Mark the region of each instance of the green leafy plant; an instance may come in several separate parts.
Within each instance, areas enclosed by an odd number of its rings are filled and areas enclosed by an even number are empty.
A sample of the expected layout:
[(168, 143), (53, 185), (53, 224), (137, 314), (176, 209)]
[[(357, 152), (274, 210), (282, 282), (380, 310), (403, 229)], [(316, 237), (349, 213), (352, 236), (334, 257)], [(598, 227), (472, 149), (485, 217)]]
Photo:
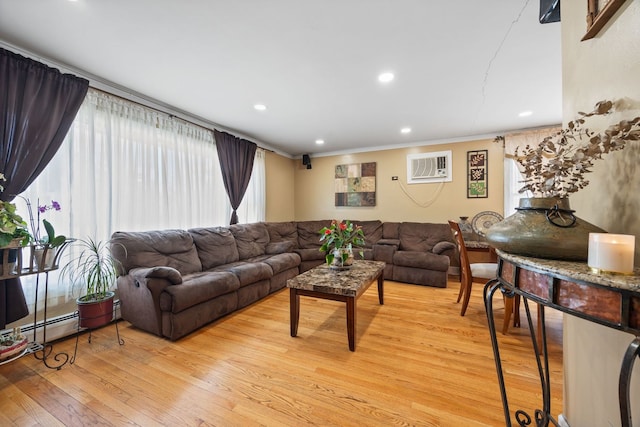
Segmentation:
[(537, 197), (565, 197), (587, 186), (590, 182), (585, 178), (585, 174), (591, 172), (594, 162), (609, 152), (622, 150), (628, 141), (640, 141), (640, 116), (630, 120), (622, 120), (610, 126), (604, 131), (597, 133), (585, 127), (587, 119), (594, 116), (608, 115), (614, 111), (613, 101), (604, 100), (597, 103), (593, 111), (589, 113), (578, 112), (578, 118), (569, 122), (566, 127), (555, 134), (544, 138), (538, 145), (532, 146), (527, 145), (521, 151), (519, 146), (515, 153), (515, 158), (521, 167), (521, 171), (525, 177), (523, 181), (524, 185), (518, 192), (530, 191)]
[(47, 243), (52, 247), (57, 247), (63, 244), (67, 240), (66, 236), (62, 235), (58, 235), (56, 236), (54, 228), (51, 223), (47, 220), (43, 218), (43, 224), (47, 233)]
[[(365, 243), (365, 237), (361, 226), (355, 225), (349, 221), (344, 221), (333, 220), (330, 226), (322, 228), (319, 232), (321, 236), (319, 241), (323, 243), (319, 251), (326, 252), (326, 260), (327, 264), (332, 264), (334, 257), (334, 249), (351, 249), (357, 247), (363, 247)], [(343, 262), (347, 260), (348, 254), (343, 252), (341, 256)], [(361, 257), (365, 257), (362, 248), (359, 252)]]
[(65, 266), (62, 271), (62, 277), (68, 277), (74, 288), (80, 287), (84, 289), (84, 295), (78, 299), (85, 302), (92, 301), (98, 301), (105, 298), (105, 297), (116, 280), (118, 268), (118, 261), (112, 257), (108, 241), (97, 241), (91, 238), (77, 240), (77, 244), (80, 248), (80, 252), (76, 257), (71, 259)]
[[(9, 245), (13, 239), (19, 238), (22, 246), (27, 245), (30, 238), (26, 223), (21, 216), (16, 213), (17, 208), (15, 204), (7, 201), (0, 201), (0, 247)], [(0, 181), (6, 181), (4, 174), (0, 173)], [(4, 187), (0, 184), (0, 192), (4, 192)]]

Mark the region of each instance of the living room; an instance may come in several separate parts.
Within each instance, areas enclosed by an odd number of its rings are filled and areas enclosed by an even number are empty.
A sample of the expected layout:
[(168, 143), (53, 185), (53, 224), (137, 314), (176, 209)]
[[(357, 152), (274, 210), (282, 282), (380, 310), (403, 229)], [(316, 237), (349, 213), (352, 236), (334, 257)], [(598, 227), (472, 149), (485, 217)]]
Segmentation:
[[(281, 221), (342, 218), (363, 220), (380, 219), (387, 221), (443, 222), (484, 211), (503, 212), (503, 146), (488, 138), (361, 152), (357, 150), (310, 156), (312, 168), (308, 170), (297, 155), (294, 159), (271, 150), (265, 153), (266, 221)], [(625, 99), (630, 106), (622, 118), (638, 116), (640, 97), (636, 77), (640, 72), (640, 50), (638, 28), (640, 5), (637, 1), (627, 0), (595, 38), (584, 41), (586, 1), (562, 3), (562, 119), (564, 123), (574, 118), (578, 111), (589, 111), (597, 101), (604, 99)], [(593, 425), (594, 418), (618, 421), (617, 378), (621, 356), (629, 341), (628, 335), (566, 316), (562, 321), (564, 367), (564, 407), (556, 410), (566, 415), (571, 425)], [(631, 144), (621, 153), (613, 153), (594, 167), (589, 186), (571, 197), (571, 204), (579, 216), (611, 232), (638, 235), (640, 220), (634, 213), (640, 208), (640, 198), (634, 190), (640, 179), (635, 167), (639, 152), (639, 146)], [(453, 177), (466, 177), (466, 152), (477, 150), (488, 150), (489, 168), (488, 197), (479, 199), (466, 198), (466, 179), (456, 179), (449, 183), (406, 186), (406, 156), (416, 152), (452, 150)], [(336, 208), (334, 204), (334, 169), (337, 164), (375, 162), (377, 166), (376, 196), (379, 203), (369, 208)], [(153, 346), (136, 348), (137, 338), (124, 332), (126, 343), (120, 351), (131, 351), (138, 359), (138, 370), (150, 356), (144, 350), (157, 354), (167, 351), (170, 358), (186, 358), (188, 354), (175, 352), (152, 336)], [(10, 373), (11, 382), (3, 378), (2, 395), (13, 395), (12, 382), (40, 381), (33, 374), (41, 369), (32, 366), (33, 360), (28, 360)], [(211, 380), (199, 368), (199, 362), (175, 361), (165, 370), (176, 369), (205, 381)], [(219, 335), (234, 318), (225, 320), (194, 335), (224, 341), (229, 339)], [(481, 296), (477, 294), (472, 302), (475, 312), (467, 315), (478, 328), (484, 327)], [(249, 307), (240, 314), (242, 323), (251, 323), (250, 310), (288, 310), (286, 298), (279, 294), (283, 307)], [(93, 347), (107, 346), (113, 331), (107, 327), (97, 333)], [(189, 405), (197, 396), (189, 394), (162, 400), (167, 405)], [(325, 419), (315, 417), (315, 423), (340, 425), (340, 419), (332, 418), (330, 406), (325, 402)], [(285, 349), (290, 338), (286, 331), (281, 341), (271, 345), (274, 358)], [(99, 363), (102, 356), (86, 350), (87, 344), (81, 342), (81, 357)], [(216, 425), (241, 424), (247, 418), (233, 420), (215, 419), (201, 421)], [(263, 419), (262, 424), (296, 424), (295, 418), (272, 420)], [(335, 342), (321, 341), (324, 347), (344, 346), (343, 335), (336, 335)], [(198, 340), (189, 345), (191, 354), (197, 361), (198, 346), (207, 341)], [(451, 303), (457, 291), (456, 282), (451, 282), (446, 297)], [(219, 360), (242, 358), (242, 354), (226, 355), (220, 349)], [(372, 325), (373, 316), (369, 313), (361, 316), (362, 325)], [(68, 424), (89, 424), (93, 421), (68, 418)], [(372, 424), (383, 423), (375, 418), (377, 409), (369, 407)], [(450, 425), (435, 418), (423, 423), (427, 425)], [(635, 397), (639, 391), (637, 371), (633, 379)], [(321, 313), (333, 314), (331, 306), (321, 305)], [(349, 359), (347, 352), (335, 357), (345, 364)], [(396, 294), (411, 299), (399, 285)], [(22, 425), (24, 420), (9, 418), (11, 424)], [(489, 372), (485, 379), (494, 381), (496, 372)], [(258, 318), (269, 325), (269, 314)], [(361, 378), (358, 387), (366, 388), (366, 381)], [(192, 421), (170, 419), (167, 423)], [(270, 343), (265, 339), (259, 344), (269, 347)], [(637, 250), (634, 264), (640, 264)], [(42, 423), (56, 422), (47, 417)], [(92, 400), (90, 393), (80, 397)], [(298, 422), (313, 422), (313, 417)], [(11, 405), (26, 406), (25, 401)], [(373, 370), (381, 369), (380, 365), (372, 365)], [(151, 419), (140, 417), (142, 424)], [(246, 411), (256, 411), (257, 404)], [(53, 378), (55, 372), (43, 374)], [(390, 408), (401, 403), (392, 401)], [(449, 309), (457, 311), (452, 302)], [(456, 194), (456, 198), (442, 196)], [(9, 369), (2, 366), (2, 374)], [(379, 333), (378, 328), (368, 332)], [(453, 392), (449, 399), (456, 400)], [(124, 422), (116, 419), (113, 424)]]

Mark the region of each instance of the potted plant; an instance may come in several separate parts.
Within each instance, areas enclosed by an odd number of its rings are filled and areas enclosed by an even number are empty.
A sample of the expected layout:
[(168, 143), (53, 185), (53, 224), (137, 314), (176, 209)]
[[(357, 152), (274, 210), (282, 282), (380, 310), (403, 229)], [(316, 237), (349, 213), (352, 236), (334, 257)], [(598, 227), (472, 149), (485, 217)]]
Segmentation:
[(567, 127), (544, 139), (536, 145), (516, 149), (515, 158), (524, 177), (521, 192), (531, 192), (534, 197), (522, 198), (516, 213), (495, 224), (488, 230), (486, 238), (493, 247), (515, 254), (543, 258), (579, 261), (586, 261), (588, 253), (588, 236), (590, 232), (600, 233), (605, 231), (575, 216), (569, 205), (569, 195), (587, 186), (589, 182), (584, 176), (591, 171), (596, 160), (602, 159), (605, 154), (623, 149), (627, 142), (640, 141), (640, 117), (615, 123), (598, 133), (587, 128), (585, 124), (591, 117), (611, 114), (616, 109), (613, 101), (599, 101), (591, 113), (579, 113), (578, 118), (568, 122)]
[(30, 199), (20, 196), (25, 202), (29, 216), (29, 221), (31, 229), (32, 243), (33, 244), (30, 265), (40, 271), (52, 268), (56, 259), (56, 254), (60, 248), (64, 246), (68, 239), (63, 235), (56, 235), (53, 225), (46, 219), (42, 219), (46, 235), (42, 235), (40, 226), (41, 220), (41, 215), (50, 210), (61, 211), (61, 205), (56, 201), (52, 199), (51, 204), (40, 205), (39, 199), (37, 205), (37, 215), (34, 217), (33, 211)]
[(111, 322), (113, 315), (113, 302), (115, 294), (111, 289), (117, 276), (117, 261), (112, 257), (109, 247), (109, 242), (95, 240), (91, 238), (77, 240), (77, 244), (80, 248), (80, 252), (65, 265), (62, 272), (63, 277), (68, 277), (74, 288), (82, 288), (85, 294), (77, 299), (79, 318), (79, 325), (83, 328), (96, 328)]
[[(320, 250), (326, 252), (326, 261), (329, 266), (337, 269), (350, 267), (353, 263), (353, 247), (363, 247), (365, 243), (365, 237), (361, 226), (355, 225), (349, 221), (344, 221), (333, 220), (329, 227), (325, 227), (320, 230), (320, 242), (322, 242)], [(362, 249), (358, 252), (363, 259), (364, 253)]]
[[(3, 275), (12, 274), (17, 257), (19, 248), (28, 244), (31, 237), (28, 231), (26, 222), (17, 213), (17, 208), (14, 203), (7, 201), (0, 201), (0, 248), (4, 248), (8, 249), (5, 255), (5, 249), (0, 249), (0, 265), (1, 269), (0, 274)], [(0, 172), (0, 181), (6, 181), (5, 176)], [(0, 184), (0, 192), (4, 192), (4, 187)]]

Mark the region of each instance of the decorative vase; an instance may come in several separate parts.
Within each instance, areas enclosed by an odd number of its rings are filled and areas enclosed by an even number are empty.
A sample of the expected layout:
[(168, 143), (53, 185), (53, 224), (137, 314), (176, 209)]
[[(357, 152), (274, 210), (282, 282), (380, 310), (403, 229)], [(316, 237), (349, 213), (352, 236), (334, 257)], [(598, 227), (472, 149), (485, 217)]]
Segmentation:
[(508, 253), (539, 258), (578, 261), (586, 261), (588, 257), (589, 232), (605, 232), (605, 231), (575, 216), (570, 208), (569, 200), (565, 198), (521, 198), (516, 213), (493, 225), (486, 233), (486, 239), (494, 247)]
[(465, 240), (472, 240), (473, 234), (473, 228), (471, 224), (468, 220), (469, 216), (459, 216), (460, 220), (458, 224), (461, 232)]
[(354, 258), (351, 248), (337, 248), (333, 250), (334, 257), (329, 268), (336, 269), (346, 269), (350, 268), (353, 264)]

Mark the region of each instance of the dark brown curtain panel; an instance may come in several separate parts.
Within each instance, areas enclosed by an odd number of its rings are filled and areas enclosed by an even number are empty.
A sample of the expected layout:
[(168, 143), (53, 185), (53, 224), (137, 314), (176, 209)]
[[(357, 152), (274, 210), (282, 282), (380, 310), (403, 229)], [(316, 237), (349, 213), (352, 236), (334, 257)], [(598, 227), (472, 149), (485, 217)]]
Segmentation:
[(233, 209), (230, 224), (234, 224), (238, 223), (237, 210), (243, 198), (249, 183), (251, 176), (257, 145), (249, 141), (234, 136), (225, 132), (214, 130), (214, 135), (218, 154), (222, 172), (224, 185)]
[[(9, 201), (26, 189), (42, 171), (54, 156), (64, 139), (87, 93), (89, 81), (72, 75), (62, 73), (41, 63), (0, 48), (0, 172), (4, 173), (7, 180), (4, 184), (5, 191), (0, 194), (0, 200)], [(29, 314), (19, 279), (0, 281), (0, 328)]]

